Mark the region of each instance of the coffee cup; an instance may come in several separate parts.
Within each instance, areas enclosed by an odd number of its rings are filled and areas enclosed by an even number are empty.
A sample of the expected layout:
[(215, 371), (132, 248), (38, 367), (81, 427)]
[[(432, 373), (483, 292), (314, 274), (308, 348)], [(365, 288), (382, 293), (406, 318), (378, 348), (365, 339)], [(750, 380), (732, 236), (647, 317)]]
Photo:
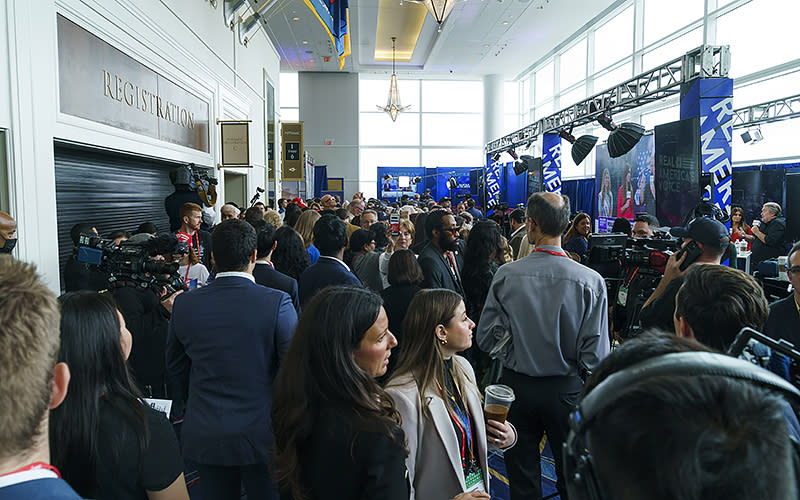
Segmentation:
[(759, 227), (761, 222), (760, 220), (756, 219), (757, 220), (753, 220), (752, 226), (755, 227)]
[(494, 420), (502, 423), (506, 421), (507, 415), (512, 402), (516, 399), (513, 390), (505, 385), (497, 384), (488, 386), (485, 391), (484, 412), (486, 420)]

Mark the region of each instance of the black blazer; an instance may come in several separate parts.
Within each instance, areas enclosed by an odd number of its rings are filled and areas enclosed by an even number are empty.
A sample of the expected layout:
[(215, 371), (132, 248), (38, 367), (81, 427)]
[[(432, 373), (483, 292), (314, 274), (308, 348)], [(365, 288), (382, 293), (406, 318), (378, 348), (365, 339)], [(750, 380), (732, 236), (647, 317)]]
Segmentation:
[(199, 463), (227, 466), (267, 463), (272, 445), (271, 417), (273, 386), (279, 363), (287, 350), (297, 322), (297, 315), (289, 297), (285, 292), (261, 286), (244, 277), (224, 276), (203, 287), (179, 295), (175, 300), (169, 326), (166, 351), (168, 375), (172, 378), (181, 395), (188, 395), (185, 418), (182, 428), (183, 456)]
[[(311, 434), (305, 446), (300, 445), (299, 462), (304, 475), (302, 483), (308, 488), (310, 500), (335, 498), (341, 500), (379, 499), (384, 500), (409, 500), (410, 488), (407, 478), (404, 449), (399, 443), (405, 442), (402, 429), (397, 427), (395, 440), (368, 422), (359, 423), (359, 419), (354, 413), (326, 406), (320, 410)], [(285, 491), (281, 497), (285, 500), (292, 499)]]
[(362, 286), (361, 282), (352, 272), (347, 270), (342, 263), (326, 256), (321, 256), (315, 265), (310, 266), (304, 270), (300, 277), (298, 289), (301, 308), (309, 301), (312, 296), (325, 287), (339, 285), (345, 285)]
[(384, 306), (389, 322), (389, 329), (397, 339), (398, 345), (392, 349), (386, 374), (380, 378), (381, 381), (387, 381), (396, 366), (400, 353), (405, 346), (403, 339), (402, 325), (406, 315), (410, 303), (415, 295), (421, 288), (417, 285), (406, 285), (398, 286), (391, 285), (380, 293), (384, 301)]
[(257, 284), (285, 292), (289, 295), (296, 310), (299, 314), (300, 308), (298, 294), (298, 285), (296, 280), (277, 271), (267, 264), (260, 264), (257, 262), (253, 271), (253, 275)]
[(788, 296), (775, 302), (770, 305), (770, 313), (764, 328), (764, 333), (769, 336), (777, 340), (784, 339), (794, 344), (795, 348), (800, 348), (800, 316), (798, 313), (794, 298), (794, 292)]
[(460, 274), (463, 267), (463, 259), (459, 251), (454, 252), (457, 267), (459, 275), (459, 279), (455, 279), (446, 260), (444, 255), (433, 243), (429, 242), (420, 252), (418, 260), (424, 275), (422, 288), (442, 288), (449, 289), (464, 296), (464, 292), (460, 278)]

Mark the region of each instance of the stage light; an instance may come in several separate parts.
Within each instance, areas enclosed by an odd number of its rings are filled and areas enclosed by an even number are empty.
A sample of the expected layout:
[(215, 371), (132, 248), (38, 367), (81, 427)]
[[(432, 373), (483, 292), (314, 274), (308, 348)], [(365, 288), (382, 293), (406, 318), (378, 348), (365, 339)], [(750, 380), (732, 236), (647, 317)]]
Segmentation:
[(542, 167), (542, 158), (538, 158), (528, 155), (521, 155), (519, 160), (514, 163), (514, 171), (517, 176), (525, 172), (535, 173), (540, 171)]
[(507, 151), (507, 152), (514, 160), (518, 160), (519, 158), (513, 148), (512, 148)]
[(563, 130), (559, 131), (559, 136), (572, 144), (572, 158), (576, 165), (580, 164), (588, 155), (597, 142), (598, 137), (591, 135), (585, 135), (576, 139), (571, 133), (571, 128), (570, 131)]
[(412, 180), (413, 183), (418, 183), (422, 182), (422, 178), (420, 177), (414, 177)]
[(608, 138), (607, 144), (610, 158), (616, 158), (622, 156), (630, 151), (639, 141), (645, 132), (645, 128), (641, 125), (636, 123), (628, 122), (623, 123), (618, 126), (614, 123), (610, 114), (606, 111), (597, 118), (598, 123), (610, 132)]
[(759, 126), (758, 128), (750, 129), (741, 134), (741, 138), (745, 144), (754, 144), (762, 140), (763, 140), (763, 136)]
[(450, 190), (454, 190), (458, 187), (458, 183), (456, 179), (454, 177), (450, 176), (448, 180), (448, 187)]
[(491, 158), (493, 162), (497, 162), (499, 159), (501, 155), (499, 152), (495, 152), (492, 156)]

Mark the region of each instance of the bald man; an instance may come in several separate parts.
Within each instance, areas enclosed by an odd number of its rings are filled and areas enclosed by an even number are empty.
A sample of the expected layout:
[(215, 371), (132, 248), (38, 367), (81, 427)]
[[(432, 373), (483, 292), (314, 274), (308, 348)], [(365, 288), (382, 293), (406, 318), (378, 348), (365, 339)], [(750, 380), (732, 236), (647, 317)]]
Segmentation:
[(17, 243), (16, 233), (17, 229), (17, 223), (10, 215), (4, 212), (0, 211), (0, 254), (11, 254)]

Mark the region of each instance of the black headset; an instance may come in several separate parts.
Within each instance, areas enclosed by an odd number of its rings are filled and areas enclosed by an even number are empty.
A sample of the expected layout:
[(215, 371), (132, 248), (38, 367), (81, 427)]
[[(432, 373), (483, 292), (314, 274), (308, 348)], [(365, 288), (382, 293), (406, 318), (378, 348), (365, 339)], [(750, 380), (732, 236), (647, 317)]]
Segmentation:
[(570, 433), (563, 450), (563, 471), (570, 500), (609, 500), (610, 496), (603, 490), (598, 480), (591, 451), (586, 451), (586, 434), (598, 415), (628, 393), (638, 389), (638, 382), (661, 376), (695, 376), (708, 375), (740, 379), (775, 391), (800, 404), (800, 391), (787, 381), (772, 373), (751, 363), (727, 355), (705, 352), (681, 352), (662, 355), (634, 365), (613, 374), (597, 386), (584, 398), (570, 415)]

